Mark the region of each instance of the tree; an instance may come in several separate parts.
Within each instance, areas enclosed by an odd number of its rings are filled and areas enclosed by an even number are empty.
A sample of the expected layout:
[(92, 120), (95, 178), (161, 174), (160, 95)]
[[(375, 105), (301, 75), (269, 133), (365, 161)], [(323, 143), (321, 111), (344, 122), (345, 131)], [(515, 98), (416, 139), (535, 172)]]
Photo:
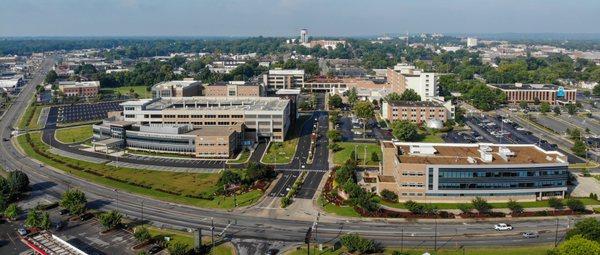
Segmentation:
[(120, 225), (121, 223), (122, 218), (122, 214), (115, 210), (112, 210), (108, 212), (105, 212), (99, 215), (99, 221), (104, 228), (107, 229), (112, 229)]
[(551, 108), (549, 103), (547, 102), (542, 102), (540, 106), (540, 112), (545, 113), (543, 114), (550, 112)]
[(421, 99), (420, 95), (416, 93), (413, 89), (407, 89), (401, 94), (400, 99), (402, 101), (421, 101)]
[(594, 96), (599, 97), (600, 97), (600, 84), (598, 85), (597, 85), (593, 88), (592, 93)]
[(575, 104), (569, 103), (570, 104), (566, 104), (565, 107), (567, 109), (567, 113), (570, 115), (572, 115), (576, 114), (577, 110), (577, 106)]
[(509, 199), (508, 204), (507, 202), (507, 207), (510, 209), (512, 214), (518, 214), (523, 212), (524, 211), (523, 206), (514, 200), (513, 199)]
[(363, 254), (375, 252), (378, 248), (376, 243), (371, 240), (363, 238), (356, 234), (347, 234), (340, 237), (341, 244), (348, 249), (348, 251), (352, 253), (357, 252), (360, 254)]
[(564, 208), (564, 206), (561, 200), (557, 198), (553, 197), (552, 197), (548, 199), (548, 205), (556, 210), (559, 210)]
[(573, 211), (577, 212), (581, 212), (585, 211), (585, 206), (581, 200), (575, 199), (567, 199), (566, 203), (567, 207)]
[(331, 96), (329, 96), (329, 103), (330, 107), (336, 108), (340, 108), (342, 105), (342, 99), (339, 95), (335, 94)]
[(335, 124), (334, 125), (338, 123), (340, 119), (341, 118), (340, 113), (338, 110), (334, 110), (329, 112), (329, 121), (333, 123), (331, 124)]
[(570, 239), (574, 236), (580, 235), (589, 240), (600, 242), (600, 221), (594, 218), (586, 218), (576, 223), (574, 227), (567, 232), (566, 239)]
[(600, 254), (600, 243), (585, 239), (583, 236), (577, 235), (567, 240), (558, 246), (556, 250), (558, 255), (583, 255), (596, 254)]
[(21, 171), (20, 170), (16, 170), (16, 171), (9, 172), (7, 180), (13, 194), (16, 194), (21, 193), (27, 191), (29, 184), (29, 180), (27, 175)]
[(24, 223), (26, 227), (38, 227), (41, 222), (40, 213), (35, 209), (31, 209), (28, 213), (26, 219)]
[(247, 167), (246, 170), (246, 178), (247, 178), (249, 182), (254, 182), (258, 180), (264, 180), (273, 177), (274, 173), (271, 169), (270, 167), (260, 164), (252, 162), (250, 162)]
[(457, 205), (458, 209), (464, 214), (470, 213), (472, 209), (472, 206), (468, 204), (462, 203)]
[(60, 203), (61, 206), (66, 209), (72, 214), (80, 214), (84, 212), (85, 213), (87, 200), (84, 193), (82, 191), (78, 190), (67, 190), (62, 196)]
[(49, 83), (53, 83), (57, 80), (58, 76), (57, 74), (54, 70), (50, 70), (47, 74), (45, 78), (45, 82), (51, 84)]
[(356, 87), (352, 87), (348, 92), (347, 95), (348, 101), (353, 107), (358, 100), (358, 96)]
[(489, 213), (492, 207), (486, 200), (480, 197), (475, 197), (471, 202), (472, 205), (474, 209), (478, 211), (478, 213), (483, 214)]
[(188, 245), (180, 242), (174, 242), (170, 244), (169, 243), (168, 250), (170, 255), (185, 255), (190, 253), (190, 249)]
[(0, 216), (3, 213), (6, 208), (7, 204), (7, 199), (5, 195), (0, 193)]
[(425, 209), (423, 205), (416, 202), (412, 200), (407, 200), (409, 201), (404, 202), (404, 205), (407, 210), (414, 214), (423, 214)]
[(146, 241), (150, 239), (151, 238), (151, 234), (150, 233), (146, 227), (139, 227), (141, 228), (136, 228), (134, 232), (134, 237), (137, 241), (141, 243)]
[(553, 111), (555, 115), (561, 115), (561, 111), (559, 106), (555, 106), (553, 109)]
[(395, 92), (389, 93), (391, 94), (386, 95), (384, 99), (388, 102), (397, 102), (402, 101), (402, 96)]
[(10, 184), (9, 184), (8, 180), (7, 180), (2, 176), (0, 176), (0, 194), (7, 196), (10, 194), (11, 188)]
[(219, 179), (218, 184), (220, 186), (224, 186), (228, 185), (237, 184), (241, 183), (242, 179), (240, 175), (236, 172), (234, 172), (230, 170), (225, 170)]
[(506, 101), (506, 94), (498, 89), (492, 89), (484, 84), (478, 84), (473, 87), (464, 95), (466, 99), (470, 100), (473, 106), (481, 110), (486, 111), (492, 110), (497, 108), (498, 106)]
[(413, 141), (417, 138), (418, 134), (418, 129), (416, 125), (408, 121), (404, 120), (402, 121), (396, 121), (392, 122), (391, 126), (392, 128), (392, 134), (398, 139), (402, 141)]
[(370, 102), (366, 101), (362, 101), (357, 103), (354, 106), (354, 111), (357, 117), (363, 120), (363, 136), (365, 135), (366, 129), (366, 125), (367, 119), (372, 119), (375, 113), (374, 112), (373, 106)]
[(371, 161), (374, 162), (379, 162), (379, 157), (377, 152), (375, 151), (373, 151), (371, 155)]
[(585, 143), (580, 139), (576, 140), (572, 148), (571, 149), (575, 155), (579, 156), (580, 157), (585, 157), (587, 153), (587, 147)]
[(338, 142), (342, 140), (342, 135), (340, 131), (336, 130), (329, 130), (327, 133), (327, 135), (328, 139), (334, 143)]
[(9, 205), (4, 212), (5, 217), (6, 217), (9, 219), (14, 220), (22, 213), (22, 209), (17, 205), (13, 203)]
[(398, 195), (395, 193), (387, 189), (383, 189), (380, 193), (381, 197), (385, 200), (393, 202), (396, 202), (398, 199)]
[(581, 132), (578, 128), (572, 129), (574, 130), (567, 129), (567, 133), (569, 134), (571, 140), (576, 141), (581, 139)]
[(38, 227), (44, 230), (49, 230), (51, 227), (52, 223), (50, 219), (49, 213), (48, 212), (44, 212), (39, 223)]
[(528, 103), (525, 101), (520, 101), (519, 103), (519, 107), (524, 110), (528, 108)]

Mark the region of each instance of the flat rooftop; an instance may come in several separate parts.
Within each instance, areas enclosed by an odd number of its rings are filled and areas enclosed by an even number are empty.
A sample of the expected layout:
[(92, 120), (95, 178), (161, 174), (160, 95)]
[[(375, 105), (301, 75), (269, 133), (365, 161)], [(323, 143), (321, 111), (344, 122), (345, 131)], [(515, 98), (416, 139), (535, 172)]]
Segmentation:
[(98, 87), (100, 86), (100, 82), (98, 81), (89, 81), (79, 82), (68, 81), (64, 82), (59, 82), (59, 86), (68, 87)]
[(388, 103), (393, 106), (412, 107), (443, 107), (443, 105), (439, 103), (431, 101), (392, 101)]
[[(272, 97), (205, 97), (168, 97), (150, 101), (146, 101), (145, 110), (164, 110), (175, 109), (179, 110), (183, 109), (192, 110), (234, 110), (257, 111), (280, 111), (285, 109), (289, 103), (289, 100)], [(139, 103), (134, 100), (132, 104), (124, 103), (121, 105), (139, 105)]]
[(187, 87), (194, 84), (198, 84), (202, 82), (198, 81), (190, 80), (173, 80), (171, 81), (167, 81), (158, 83), (152, 86), (153, 89), (158, 89), (158, 88), (162, 89), (174, 87), (180, 87), (182, 88)]
[(200, 128), (195, 129), (185, 134), (203, 136), (228, 136), (232, 133), (238, 131), (236, 132), (241, 132), (241, 125), (237, 125), (233, 126), (204, 126)]
[(305, 73), (305, 71), (301, 69), (273, 69), (268, 71), (268, 73), (271, 75), (304, 75)]
[[(555, 151), (546, 151), (532, 144), (493, 144), (485, 143), (469, 144), (447, 143), (408, 143), (398, 142), (393, 144), (398, 148), (398, 158), (401, 163), (455, 165), (483, 165), (506, 164), (544, 164), (563, 163), (568, 164), (566, 156), (559, 152)], [(490, 155), (489, 160), (484, 160), (481, 150), (487, 150)]]
[[(490, 86), (503, 90), (558, 90), (561, 86), (553, 84), (527, 84), (516, 83), (512, 84), (487, 84)], [(565, 89), (563, 90), (573, 90), (571, 89), (563, 88)]]

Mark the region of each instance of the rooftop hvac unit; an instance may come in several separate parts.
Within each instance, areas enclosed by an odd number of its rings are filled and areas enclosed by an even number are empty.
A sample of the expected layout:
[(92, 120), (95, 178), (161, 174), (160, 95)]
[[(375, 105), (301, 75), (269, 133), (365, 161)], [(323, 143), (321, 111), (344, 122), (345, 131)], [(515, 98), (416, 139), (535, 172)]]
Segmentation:
[(423, 146), (419, 145), (411, 145), (410, 148), (410, 152), (411, 154), (420, 155), (434, 155), (437, 151), (433, 146), (427, 145)]
[(477, 161), (472, 157), (468, 157), (467, 160), (470, 164), (475, 164)]

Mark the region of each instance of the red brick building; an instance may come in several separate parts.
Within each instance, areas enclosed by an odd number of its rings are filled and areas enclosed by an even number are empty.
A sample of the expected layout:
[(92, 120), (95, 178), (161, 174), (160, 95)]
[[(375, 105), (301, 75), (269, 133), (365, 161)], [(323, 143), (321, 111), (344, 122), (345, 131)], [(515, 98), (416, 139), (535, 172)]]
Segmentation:
[(90, 97), (94, 97), (98, 95), (100, 85), (99, 81), (75, 82), (70, 81), (66, 82), (59, 82), (59, 90), (66, 96)]

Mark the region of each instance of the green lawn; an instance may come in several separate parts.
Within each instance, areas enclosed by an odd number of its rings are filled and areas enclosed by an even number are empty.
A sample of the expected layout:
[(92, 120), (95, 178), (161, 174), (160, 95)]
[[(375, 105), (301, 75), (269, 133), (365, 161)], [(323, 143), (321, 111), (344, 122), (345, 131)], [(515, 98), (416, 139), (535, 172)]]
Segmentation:
[(40, 128), (38, 124), (38, 120), (40, 115), (40, 113), (43, 108), (44, 107), (33, 105), (29, 105), (31, 106), (28, 106), (22, 117), (19, 121), (18, 125), (18, 129), (36, 129)]
[(420, 142), (433, 143), (444, 143), (444, 141), (441, 136), (442, 136), (442, 133), (438, 133), (434, 134), (428, 134), (424, 136), (422, 136), (422, 139), (418, 141)]
[[(530, 202), (518, 202), (525, 208), (532, 208), (549, 207), (548, 201), (534, 201)], [(454, 209), (458, 209), (459, 203), (430, 203), (436, 206), (442, 210)], [(406, 209), (403, 203), (394, 203), (381, 200), (382, 204), (390, 207), (402, 209)], [(600, 205), (600, 202), (589, 198), (576, 198), (582, 201), (586, 205)], [(507, 203), (489, 203), (495, 208), (508, 208)]]
[(83, 126), (64, 128), (58, 129), (55, 134), (56, 139), (60, 142), (65, 144), (76, 143), (80, 143), (85, 141), (91, 138), (93, 134), (92, 125), (85, 125)]
[[(217, 190), (216, 184), (221, 175), (216, 173), (184, 173), (146, 170), (129, 168), (122, 168), (93, 163), (47, 153), (49, 147), (41, 141), (40, 132), (31, 132), (31, 138), (33, 146), (47, 155), (40, 154), (30, 146), (25, 135), (18, 136), (18, 143), (27, 155), (51, 166), (92, 182), (133, 193), (149, 196), (158, 199), (171, 202), (191, 205), (201, 207), (230, 209), (234, 207), (233, 197), (216, 196), (212, 199), (208, 198)], [(262, 191), (256, 190), (236, 196), (238, 206), (245, 206), (254, 204), (262, 195)]]
[(299, 135), (304, 124), (306, 120), (310, 119), (310, 116), (304, 115), (299, 118), (293, 130), (289, 130), (288, 138), (283, 142), (271, 142), (269, 147), (264, 155), (262, 159), (262, 163), (269, 164), (286, 164), (292, 161), (293, 156), (294, 157), (299, 139)]
[(123, 86), (125, 87), (110, 88), (106, 88), (101, 90), (102, 93), (115, 93), (119, 92), (123, 95), (126, 95), (130, 93), (131, 89), (133, 89), (134, 93), (138, 94), (140, 98), (148, 98), (152, 97), (152, 96), (151, 92), (146, 90), (147, 86)]
[[(325, 212), (333, 214), (340, 216), (351, 217), (360, 217), (360, 214), (353, 209), (352, 207), (344, 206), (335, 206), (337, 205), (330, 203), (328, 203), (324, 206), (322, 206), (325, 211)], [(326, 201), (325, 200), (323, 196), (319, 196), (318, 201), (319, 205), (324, 205), (322, 204)]]
[(250, 151), (246, 149), (244, 149), (240, 154), (239, 159), (231, 160), (228, 161), (228, 163), (235, 164), (246, 163), (250, 156)]
[[(402, 251), (411, 255), (420, 255), (426, 252), (435, 255), (512, 255), (546, 255), (548, 250), (553, 249), (553, 245), (538, 245), (516, 246), (488, 247), (466, 247), (463, 254), (463, 249), (450, 248), (444, 249), (440, 249), (436, 252), (433, 251), (433, 248), (429, 249), (422, 248), (418, 249), (413, 249), (405, 247)], [(319, 251), (317, 247), (311, 247), (311, 251), (310, 254), (323, 255), (336, 255), (347, 254), (347, 250), (343, 248), (333, 251), (331, 247), (324, 247), (323, 251)], [(283, 253), (287, 255), (302, 255), (309, 254), (305, 244), (299, 248)], [(392, 254), (396, 251), (400, 252), (400, 247), (396, 248), (386, 248), (382, 254)], [(448, 244), (448, 246), (455, 246)]]
[(371, 161), (371, 156), (373, 152), (377, 153), (380, 160), (382, 159), (382, 153), (379, 144), (373, 143), (362, 143), (342, 142), (337, 143), (341, 146), (342, 150), (335, 152), (333, 157), (334, 159), (334, 164), (342, 164), (347, 161), (350, 157), (352, 151), (356, 149), (356, 155), (361, 165), (365, 165), (364, 160), (365, 152), (366, 148), (366, 159), (367, 157), (366, 165), (378, 166), (379, 162), (375, 162)]
[[(181, 231), (166, 229), (161, 229), (154, 227), (148, 227), (148, 230), (153, 238), (160, 238), (169, 237), (173, 243), (182, 243), (188, 245), (189, 248), (193, 248), (194, 244), (193, 234), (191, 233)], [(230, 255), (235, 254), (233, 248), (230, 244), (226, 243), (217, 246), (211, 251), (210, 255)], [(204, 245), (208, 245), (211, 243), (210, 239), (210, 235), (206, 235), (206, 233), (203, 233), (204, 237), (202, 241)]]

